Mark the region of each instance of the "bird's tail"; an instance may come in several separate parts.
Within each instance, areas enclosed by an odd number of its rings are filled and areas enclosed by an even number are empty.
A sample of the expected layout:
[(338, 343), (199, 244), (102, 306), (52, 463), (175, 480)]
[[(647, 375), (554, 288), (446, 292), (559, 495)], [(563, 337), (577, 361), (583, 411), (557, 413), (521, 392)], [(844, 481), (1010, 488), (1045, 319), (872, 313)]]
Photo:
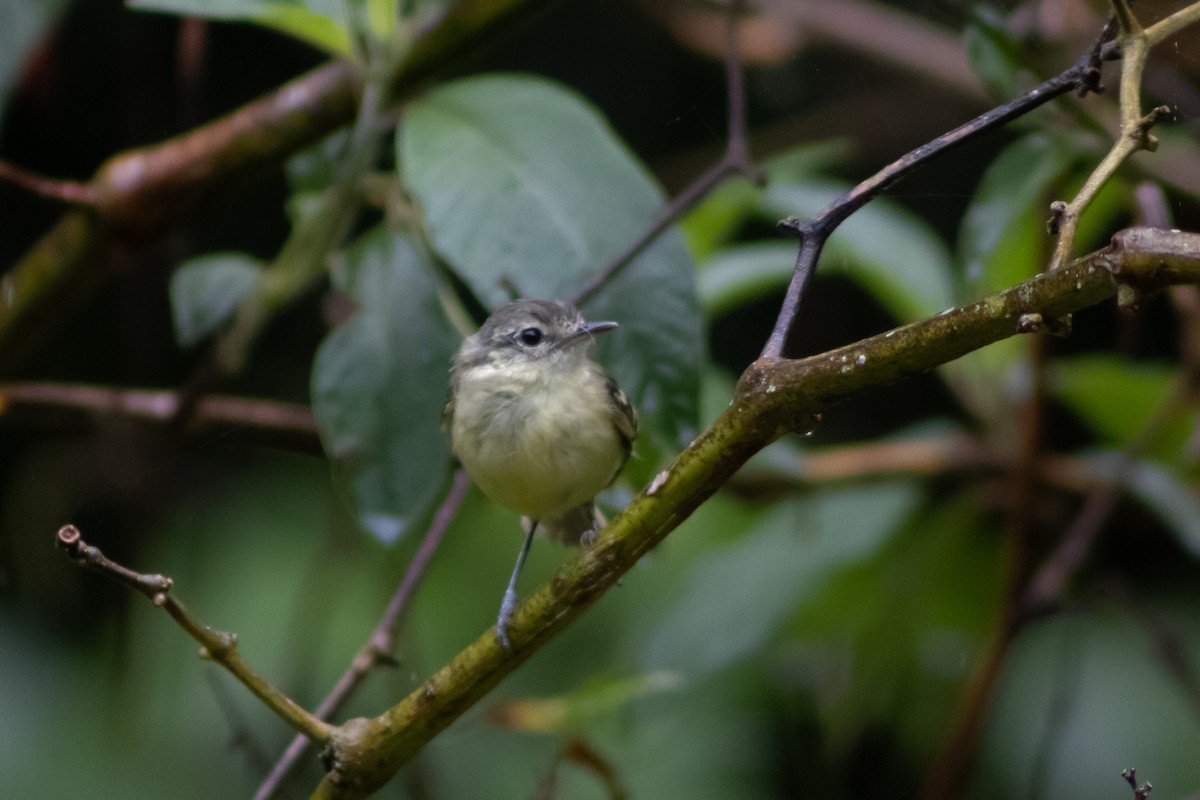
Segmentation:
[(607, 520), (596, 508), (593, 502), (589, 501), (556, 517), (539, 520), (539, 526), (550, 539), (561, 541), (565, 545), (587, 545), (597, 532), (607, 524)]

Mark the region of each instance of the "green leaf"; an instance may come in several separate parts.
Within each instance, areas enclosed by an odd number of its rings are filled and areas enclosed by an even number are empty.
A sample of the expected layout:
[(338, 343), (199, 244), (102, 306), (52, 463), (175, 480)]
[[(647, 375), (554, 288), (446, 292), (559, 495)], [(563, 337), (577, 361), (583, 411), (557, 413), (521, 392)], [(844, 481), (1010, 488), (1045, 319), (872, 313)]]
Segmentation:
[[(965, 278), (964, 302), (1013, 285), (1032, 277), (1046, 266), (1054, 243), (1046, 228), (1050, 203), (1070, 170), (1075, 156), (1072, 146), (1038, 133), (1019, 139), (1007, 147), (990, 163), (964, 216), (959, 232), (958, 255)], [(981, 420), (993, 420), (1011, 413), (1011, 399), (998, 389), (1012, 385), (1011, 372), (1025, 357), (1029, 344), (1021, 337), (1011, 337), (944, 366), (941, 370), (961, 402)]]
[[(485, 305), (494, 308), (510, 299), (506, 286), (514, 283), (525, 297), (572, 298), (600, 269), (640, 235), (663, 206), (662, 193), (593, 108), (561, 87), (540, 79), (511, 75), (466, 78), (436, 89), (408, 108), (396, 150), (401, 176), (420, 203), (433, 245)], [(602, 289), (583, 311), (592, 319), (615, 319), (622, 327), (598, 342), (598, 357), (619, 381), (641, 413), (643, 426), (631, 468), (640, 480), (655, 470), (663, 452), (673, 452), (695, 435), (702, 337), (693, 265), (679, 233), (672, 229), (664, 235), (617, 278)]]
[(964, 41), (967, 57), (973, 69), (993, 91), (1003, 97), (1013, 97), (1020, 91), (1020, 73), (1024, 59), (1019, 45), (1005, 27), (1005, 21), (999, 10), (986, 6), (975, 4), (972, 17), (964, 32)]
[(360, 307), (356, 315), (328, 335), (317, 352), (312, 375), (313, 409), (327, 453), (334, 461), (335, 482), (349, 498), (363, 527), (382, 543), (391, 544), (430, 512), (449, 476), (450, 446), (439, 425), (448, 381), (448, 366), (460, 341), (441, 311), (431, 267), (407, 239), (378, 228), (363, 236), (346, 255), (346, 286)]
[[(953, 305), (956, 294), (950, 256), (939, 237), (918, 217), (895, 203), (881, 199), (874, 201), (849, 218), (829, 239), (820, 262), (820, 274), (841, 274), (853, 280), (873, 296), (901, 322), (909, 322), (935, 314)], [(811, 179), (803, 182), (772, 182), (766, 191), (765, 208), (776, 216), (812, 217), (848, 189), (845, 185), (827, 180)]]
[(762, 190), (744, 178), (737, 178), (721, 184), (681, 220), (680, 225), (690, 252), (697, 262), (706, 262), (719, 247), (731, 239), (746, 219), (756, 215), (761, 204)]
[(201, 17), (214, 20), (251, 22), (274, 29), (328, 52), (339, 55), (349, 55), (352, 51), (349, 33), (343, 23), (343, 13), (340, 4), (332, 0), (311, 0), (304, 2), (297, 0), (127, 0), (129, 6), (135, 9)]
[(1156, 793), (1168, 798), (1190, 796), (1200, 781), (1200, 764), (1195, 757), (1200, 728), (1195, 709), (1192, 665), (1200, 651), (1194, 597), (1152, 593), (1154, 587), (1120, 603), (1098, 603), (1024, 626), (1009, 653), (989, 707), (976, 778), (962, 796), (983, 798), (1038, 797), (1050, 800), (1109, 797), (1130, 799), (1131, 793), (1118, 774), (1122, 767), (1136, 766), (1139, 780), (1151, 779)]
[(778, 505), (766, 515), (751, 534), (731, 544), (713, 549), (697, 562), (677, 602), (663, 614), (651, 630), (642, 649), (644, 667), (671, 670), (690, 675), (703, 675), (724, 667), (759, 650), (797, 606), (816, 593), (840, 570), (869, 558), (908, 517), (921, 497), (915, 483), (897, 481), (825, 492)]
[[(1049, 389), (1052, 395), (1088, 424), (1104, 444), (1120, 446), (1126, 444), (1143, 433), (1159, 413), (1165, 409), (1175, 386), (1176, 368), (1170, 365), (1130, 361), (1110, 354), (1095, 354), (1055, 360), (1051, 367)], [(1168, 459), (1178, 453), (1190, 436), (1194, 422), (1189, 412), (1176, 415), (1155, 432), (1152, 453)]]
[(804, 603), (787, 628), (784, 673), (804, 664), (807, 688), (815, 702), (823, 734), (832, 752), (843, 752), (861, 742), (863, 733), (887, 728), (922, 760), (930, 758), (944, 735), (945, 724), (960, 701), (964, 677), (975, 660), (971, 654), (985, 640), (1003, 597), (1003, 564), (1000, 541), (988, 517), (977, 509), (977, 498), (969, 491), (939, 494), (908, 515), (898, 530), (868, 558), (839, 572)]
[(960, 230), (958, 250), (972, 296), (1000, 290), (1027, 279), (1043, 268), (1053, 244), (1046, 228), (1053, 188), (1070, 170), (1076, 156), (1075, 151), (1065, 143), (1042, 134), (1033, 134), (1018, 140), (1004, 149), (989, 165), (965, 214)]
[(206, 255), (192, 259), (174, 271), (170, 279), (169, 290), (176, 340), (182, 347), (189, 347), (199, 342), (217, 329), (232, 313), (240, 300), (254, 289), (260, 274), (261, 262), (246, 254), (233, 252)]
[(1183, 479), (1162, 467), (1149, 461), (1141, 461), (1134, 465), (1129, 478), (1130, 489), (1135, 496), (1157, 515), (1187, 554), (1200, 559), (1200, 500)]
[(489, 716), (503, 726), (519, 730), (549, 732), (577, 732), (583, 724), (596, 717), (617, 710), (642, 697), (678, 688), (682, 682), (679, 676), (665, 672), (652, 672), (626, 677), (604, 677), (593, 679), (566, 695), (548, 698), (528, 698), (509, 701), (493, 709)]
[[(701, 303), (714, 316), (786, 286), (792, 275), (797, 249), (794, 243), (771, 240), (716, 249), (748, 215), (772, 221), (784, 216), (812, 217), (850, 187), (813, 174), (833, 161), (840, 152), (839, 144), (823, 143), (778, 157), (768, 164), (769, 185), (763, 192), (742, 181), (722, 188), (688, 217), (688, 228), (695, 229), (693, 249), (706, 257), (700, 275)], [(952, 304), (955, 296), (951, 259), (943, 243), (922, 220), (894, 203), (878, 199), (847, 220), (829, 240), (820, 264), (821, 275), (841, 274), (857, 282), (903, 323), (941, 312)], [(722, 232), (716, 237), (707, 231), (714, 227)]]
[(399, 19), (399, 0), (365, 0), (367, 12), (367, 22), (373, 36), (376, 40), (386, 42), (395, 34)]
[(716, 253), (704, 266), (699, 276), (698, 286), (701, 303), (708, 315), (715, 317), (783, 288), (791, 279), (797, 254), (797, 244), (787, 241), (759, 241), (730, 247)]
[[(730, 242), (739, 229), (747, 220), (761, 217), (764, 191), (742, 177), (724, 182), (711, 192), (683, 218), (680, 225), (693, 257), (699, 262), (706, 262), (718, 248)], [(847, 144), (839, 139), (802, 145), (772, 157), (764, 166), (771, 182), (798, 182), (815, 177), (844, 159), (848, 150)]]

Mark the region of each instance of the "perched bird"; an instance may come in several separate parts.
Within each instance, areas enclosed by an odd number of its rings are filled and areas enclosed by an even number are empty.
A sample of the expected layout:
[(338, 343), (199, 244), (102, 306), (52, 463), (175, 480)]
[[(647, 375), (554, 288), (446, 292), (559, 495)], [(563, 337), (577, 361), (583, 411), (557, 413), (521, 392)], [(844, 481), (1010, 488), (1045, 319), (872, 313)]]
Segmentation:
[(452, 364), (450, 394), (442, 422), (450, 434), (453, 450), (480, 489), (497, 502), (528, 517), (527, 532), (498, 614), (497, 636), (509, 648), (507, 625), (517, 600), (516, 583), (536, 529), (540, 526), (549, 536), (569, 544), (590, 545), (599, 523), (593, 502), (595, 495), (613, 482), (629, 458), (638, 425), (636, 412), (613, 379), (587, 353), (595, 335), (618, 327), (616, 322), (587, 322), (576, 308), (564, 302), (522, 299), (508, 304), (494, 312), (476, 333), (465, 339)]

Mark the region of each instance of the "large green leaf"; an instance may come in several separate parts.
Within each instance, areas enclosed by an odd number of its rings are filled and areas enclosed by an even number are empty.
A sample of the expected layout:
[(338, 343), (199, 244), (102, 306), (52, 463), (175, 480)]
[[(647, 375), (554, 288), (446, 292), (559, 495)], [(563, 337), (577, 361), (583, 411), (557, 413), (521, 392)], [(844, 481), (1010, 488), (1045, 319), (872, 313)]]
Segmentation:
[(1175, 386), (1176, 370), (1169, 365), (1130, 361), (1110, 354), (1095, 354), (1055, 360), (1050, 371), (1049, 391), (1090, 426), (1104, 444), (1122, 446), (1144, 433), (1152, 422), (1162, 426), (1155, 429), (1151, 450), (1160, 457), (1169, 458), (1178, 453), (1191, 434), (1194, 424), (1193, 414), (1176, 414), (1172, 418), (1159, 420), (1156, 416), (1164, 411)]
[(1006, 147), (989, 165), (967, 210), (960, 228), (958, 249), (972, 295), (996, 291), (1027, 279), (1044, 267), (1053, 243), (1045, 228), (1053, 186), (1070, 171), (1076, 152), (1062, 141), (1039, 133), (1027, 136)]
[(1080, 798), (1131, 798), (1131, 792), (1119, 774), (1122, 768), (1136, 767), (1139, 781), (1152, 780), (1156, 795), (1168, 798), (1192, 797), (1200, 780), (1200, 762), (1194, 757), (1200, 742), (1200, 719), (1196, 714), (1192, 666), (1200, 652), (1194, 598), (1157, 596), (1142, 590), (1121, 605), (1136, 608), (1136, 613), (1116, 611), (1096, 603), (1025, 626), (1008, 655), (988, 711), (974, 784), (963, 796), (985, 800), (1035, 796), (1047, 800), (1076, 800)]
[(1195, 490), (1177, 475), (1158, 465), (1147, 461), (1142, 461), (1134, 465), (1129, 477), (1130, 489), (1136, 497), (1157, 515), (1184, 550), (1195, 558), (1200, 558), (1200, 499)]
[(701, 304), (709, 315), (718, 316), (765, 295), (778, 291), (787, 285), (793, 274), (797, 251), (795, 242), (767, 240), (732, 246), (715, 253), (704, 266), (699, 276), (698, 285)]
[[(408, 108), (398, 141), (397, 159), (402, 177), (420, 203), (434, 247), (487, 306), (495, 308), (509, 299), (508, 285), (529, 297), (570, 298), (647, 227), (662, 206), (662, 193), (600, 117), (578, 97), (542, 79), (511, 75), (468, 78), (438, 88)], [(655, 468), (663, 452), (673, 452), (695, 435), (703, 336), (691, 260), (679, 233), (671, 229), (583, 309), (591, 319), (614, 318), (622, 328), (600, 339), (598, 354), (638, 407), (644, 423), (632, 468), (640, 480)]]
[[(1070, 169), (1074, 155), (1071, 146), (1040, 133), (1021, 138), (1004, 149), (988, 167), (965, 214), (959, 230), (958, 255), (966, 281), (961, 301), (971, 301), (986, 293), (1001, 290), (1031, 277), (1046, 266), (1054, 243), (1047, 231), (1048, 206)], [(1013, 368), (1024, 360), (1030, 343), (1022, 337), (1010, 337), (947, 365), (941, 370), (962, 403), (990, 425), (1010, 415), (1015, 398), (1010, 390), (1020, 382), (1013, 380)]]
[(331, 53), (346, 55), (351, 52), (350, 38), (344, 21), (345, 7), (339, 0), (126, 0), (131, 8), (229, 21), (246, 21), (272, 28)]
[(801, 602), (817, 593), (840, 570), (870, 557), (907, 518), (917, 504), (920, 494), (914, 483), (897, 481), (825, 492), (775, 506), (750, 535), (714, 550), (698, 561), (676, 603), (663, 614), (648, 634), (642, 654), (643, 667), (697, 676), (718, 670), (758, 650)]
[(360, 305), (357, 314), (329, 334), (317, 352), (312, 378), (313, 408), (327, 452), (334, 461), (335, 479), (342, 490), (349, 495), (362, 525), (379, 541), (390, 544), (430, 511), (448, 477), (450, 461), (449, 443), (440, 429), (440, 415), (445, 398), (449, 362), (460, 341), (442, 313), (430, 267), (406, 238), (377, 229), (364, 236), (346, 255), (345, 288)]
[(839, 572), (801, 606), (789, 625), (783, 672), (803, 670), (829, 752), (846, 753), (870, 731), (887, 729), (922, 761), (931, 758), (960, 699), (962, 683), (1002, 601), (1003, 560), (999, 541), (987, 516), (975, 508), (976, 498), (969, 492), (941, 493), (918, 510), (868, 558)]
[(232, 313), (240, 300), (256, 286), (261, 269), (261, 262), (247, 254), (233, 252), (206, 255), (192, 259), (178, 268), (171, 276), (169, 290), (176, 339), (181, 346), (188, 347), (195, 344), (217, 329)]

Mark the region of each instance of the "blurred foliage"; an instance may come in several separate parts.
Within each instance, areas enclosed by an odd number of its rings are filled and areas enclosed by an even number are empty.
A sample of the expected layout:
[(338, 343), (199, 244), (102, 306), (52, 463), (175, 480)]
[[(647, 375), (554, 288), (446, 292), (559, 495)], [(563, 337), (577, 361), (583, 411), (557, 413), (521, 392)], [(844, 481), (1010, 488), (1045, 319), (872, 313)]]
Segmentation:
[[(595, 1), (555, 10), (454, 75), (444, 76), (363, 138), (341, 133), (211, 201), (165, 242), (131, 248), (124, 271), (70, 319), (18, 378), (180, 388), (199, 371), (284, 240), (328, 201), (356, 221), (327, 251), (309, 252), (329, 277), (273, 318), (231, 392), (311, 403), (326, 457), (111, 415), (0, 409), (0, 796), (173, 797), (249, 796), (290, 734), (148, 603), (69, 564), (50, 547), (54, 530), (69, 520), (120, 562), (173, 576), (179, 597), (207, 623), (236, 632), (247, 660), (304, 705), (315, 705), (371, 630), (443, 496), (452, 464), (439, 422), (449, 359), (465, 330), (514, 293), (571, 298), (629, 243), (720, 144), (722, 66), (696, 55), (709, 28), (686, 5), (631, 7)], [(959, 707), (1004, 616), (1023, 550), (1034, 568), (1052, 553), (1096, 480), (1127, 483), (1080, 570), (1036, 620), (1021, 618), (983, 721), (979, 756), (964, 797), (1127, 798), (1119, 770), (1133, 765), (1164, 799), (1200, 792), (1200, 595), (1200, 493), (1189, 304), (1162, 297), (1131, 319), (1099, 307), (1077, 317), (1070, 339), (1012, 338), (921, 378), (831, 410), (813, 433), (776, 443), (580, 619), (424, 751), (380, 796), (424, 799), (533, 796), (608, 797), (607, 777), (637, 798), (912, 797), (953, 734)], [(796, 253), (771, 227), (783, 215), (810, 216), (875, 169), (980, 110), (977, 100), (930, 89), (937, 77), (915, 52), (903, 81), (845, 41), (748, 69), (751, 141), (769, 180), (725, 182), (592, 298), (584, 311), (622, 323), (596, 350), (642, 412), (644, 431), (624, 480), (602, 500), (614, 510), (713, 418), (769, 330)], [(55, 26), (61, 3), (15, 0), (12, 26), (0, 25), (0, 157), (53, 172), (79, 169), (71, 154), (43, 145), (49, 128), (72, 130), (103, 155), (164, 136), (253, 98), (264, 69), (296, 72), (332, 51), (372, 66), (397, 56), (439, 3), (389, 0), (130, 0), (130, 7), (207, 17), (206, 61), (197, 68), (172, 17), (134, 14), (114, 4), (78, 4)], [(926, 316), (1027, 278), (1047, 263), (1047, 204), (1074, 192), (1107, 146), (1111, 100), (1064, 100), (930, 167), (852, 217), (828, 243), (791, 352), (813, 352)], [(369, 715), (397, 701), (491, 624), (519, 539), (517, 518), (472, 492), (448, 533), (402, 626), (398, 667), (375, 674), (345, 713)], [(901, 3), (962, 47), (998, 102), (1077, 57), (1101, 25), (1087, 10), (1078, 31), (1052, 27), (1036, 2), (959, 6)], [(1138, 217), (1137, 187), (1153, 177), (1179, 227), (1197, 228), (1195, 59), (1184, 40), (1148, 74), (1147, 95), (1178, 104), (1180, 122), (1102, 192), (1080, 226), (1080, 253)], [(871, 446), (920, 449), (949, 439), (973, 441), (986, 458), (891, 465), (881, 477)], [(131, 60), (107, 83), (91, 61), (125, 40), (156, 50), (159, 61)], [(572, 553), (540, 541), (532, 550), (523, 587), (546, 578)], [(42, 232), (31, 222), (8, 226), (5, 252), (20, 252)], [(328, 200), (365, 152), (361, 197)], [(1019, 447), (1039, 418), (1038, 457), (1022, 462)], [(589, 769), (569, 757), (569, 740), (601, 759)], [(320, 773), (312, 757), (297, 784), (300, 797)], [(1022, 479), (1033, 481), (1033, 513), (1019, 509)], [(10, 219), (36, 221), (19, 195)], [(125, 33), (101, 34), (100, 13)], [(99, 121), (129, 115), (115, 133)]]

